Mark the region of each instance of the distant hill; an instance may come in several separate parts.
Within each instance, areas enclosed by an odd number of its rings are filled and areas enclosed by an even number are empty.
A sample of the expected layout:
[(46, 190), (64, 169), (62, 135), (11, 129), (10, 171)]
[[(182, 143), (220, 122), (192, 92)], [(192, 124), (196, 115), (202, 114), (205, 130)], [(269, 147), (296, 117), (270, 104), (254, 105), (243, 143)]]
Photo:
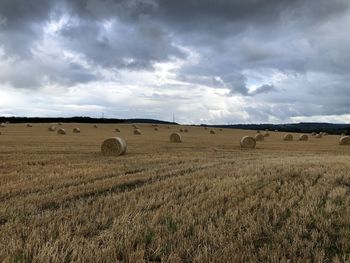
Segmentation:
[[(339, 134), (343, 133), (350, 134), (350, 124), (337, 124), (327, 123), (305, 122), (300, 123), (284, 124), (241, 124), (219, 125), (211, 125), (201, 124), (200, 126), (219, 128), (245, 129), (252, 130), (268, 130), (272, 131), (276, 130), (284, 132), (299, 132), (303, 133), (318, 132), (326, 132), (330, 134)], [(68, 118), (58, 117), (52, 117), (48, 118), (40, 117), (0, 117), (0, 122), (21, 123), (52, 123), (56, 122), (69, 123), (139, 123), (162, 124), (169, 124), (178, 125), (178, 123), (169, 122), (165, 121), (150, 119), (118, 119), (102, 118), (80, 117), (72, 117)]]
[(267, 129), (271, 131), (276, 130), (286, 132), (302, 132), (306, 133), (315, 132), (326, 132), (330, 134), (338, 134), (345, 133), (350, 134), (350, 124), (338, 124), (326, 123), (300, 122), (302, 123), (282, 124), (243, 124), (221, 125), (212, 125), (214, 126), (206, 125), (201, 125), (203, 126), (223, 128), (250, 129), (248, 130), (263, 130)]
[(0, 117), (0, 123), (2, 122), (17, 123), (52, 123), (56, 122), (69, 123), (141, 123), (164, 124), (176, 124), (178, 123), (174, 123), (165, 121), (150, 119), (119, 119), (101, 118), (79, 117), (72, 117), (68, 118), (58, 117), (51, 117), (47, 118), (43, 117)]

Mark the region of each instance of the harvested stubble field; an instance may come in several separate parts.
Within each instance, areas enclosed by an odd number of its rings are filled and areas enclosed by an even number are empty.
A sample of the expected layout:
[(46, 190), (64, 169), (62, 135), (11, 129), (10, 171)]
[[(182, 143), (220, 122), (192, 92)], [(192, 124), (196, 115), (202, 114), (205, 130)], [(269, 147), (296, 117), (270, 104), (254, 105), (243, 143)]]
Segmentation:
[[(350, 147), (338, 145), (339, 136), (327, 136), (321, 139), (310, 137), (308, 141), (297, 141), (299, 134), (294, 134), (294, 141), (283, 141), (283, 133), (273, 132), (253, 150), (244, 150), (239, 147), (240, 138), (245, 135), (255, 135), (255, 131), (230, 130), (216, 131), (215, 135), (200, 127), (188, 127), (189, 133), (182, 133), (183, 143), (169, 143), (169, 134), (179, 130), (178, 126), (167, 127), (160, 125), (157, 132), (151, 125), (137, 124), (143, 135), (133, 135), (132, 125), (107, 125), (99, 124), (97, 129), (91, 124), (66, 124), (59, 126), (67, 130), (67, 136), (47, 131), (49, 124), (34, 124), (31, 128), (21, 124), (10, 124), (1, 129), (0, 142), (0, 262), (170, 262), (232, 262), (259, 261), (263, 262), (310, 261), (340, 262), (350, 260)], [(103, 140), (113, 136), (120, 136), (128, 141), (128, 154), (118, 157), (105, 157), (100, 155), (100, 147)], [(73, 127), (80, 127), (81, 134), (73, 133)], [(120, 129), (120, 133), (115, 132), (116, 127)]]

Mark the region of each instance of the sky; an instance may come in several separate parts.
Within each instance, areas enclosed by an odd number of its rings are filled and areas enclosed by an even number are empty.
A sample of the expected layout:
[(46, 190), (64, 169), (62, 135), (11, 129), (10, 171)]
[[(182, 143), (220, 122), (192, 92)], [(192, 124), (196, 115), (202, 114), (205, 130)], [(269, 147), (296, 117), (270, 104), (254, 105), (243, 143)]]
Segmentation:
[(82, 116), (116, 118), (151, 118), (171, 121), (174, 113), (177, 122), (195, 124), (205, 123), (210, 124), (318, 122), (350, 123), (350, 33), (350, 1), (344, 0), (126, 0), (0, 0), (0, 116)]

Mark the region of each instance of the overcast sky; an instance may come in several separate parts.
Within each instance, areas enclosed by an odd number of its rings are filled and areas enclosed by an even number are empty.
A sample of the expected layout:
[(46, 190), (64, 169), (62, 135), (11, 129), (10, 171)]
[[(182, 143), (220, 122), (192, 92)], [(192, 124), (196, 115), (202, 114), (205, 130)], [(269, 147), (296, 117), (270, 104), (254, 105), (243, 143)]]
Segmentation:
[(108, 118), (148, 118), (171, 120), (174, 112), (179, 123), (279, 123), (307, 121), (350, 122), (350, 0), (137, 0), (0, 0), (0, 116), (83, 116), (100, 117), (102, 113)]

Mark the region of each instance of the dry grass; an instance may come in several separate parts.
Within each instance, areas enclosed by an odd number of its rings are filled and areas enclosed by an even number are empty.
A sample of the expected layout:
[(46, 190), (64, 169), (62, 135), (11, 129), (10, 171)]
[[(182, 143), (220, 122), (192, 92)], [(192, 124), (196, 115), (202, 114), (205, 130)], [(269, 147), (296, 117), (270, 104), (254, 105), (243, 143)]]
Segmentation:
[(255, 131), (246, 131), (225, 129), (212, 139), (208, 131), (202, 128), (191, 127), (191, 132), (183, 135), (185, 143), (175, 144), (169, 142), (169, 133), (177, 131), (180, 127), (159, 125), (159, 132), (155, 133), (150, 125), (138, 125), (143, 132), (143, 136), (133, 136), (131, 125), (119, 125), (121, 129), (119, 136), (128, 141), (128, 154), (120, 157), (103, 157), (100, 153), (100, 147), (103, 140), (115, 135), (115, 126), (100, 124), (97, 130), (91, 125), (78, 124), (62, 125), (67, 131), (79, 126), (84, 132), (80, 134), (68, 133), (65, 137), (46, 131), (49, 124), (35, 125), (30, 130), (22, 125), (9, 125), (1, 132), (0, 145), (0, 262), (161, 262), (279, 262), (314, 261), (337, 262), (350, 261), (350, 146), (339, 146), (339, 136), (328, 135), (321, 140), (313, 138), (303, 142), (297, 140), (286, 143), (281, 140), (283, 133), (274, 132), (253, 150), (241, 149), (239, 143), (243, 135), (254, 136)]

